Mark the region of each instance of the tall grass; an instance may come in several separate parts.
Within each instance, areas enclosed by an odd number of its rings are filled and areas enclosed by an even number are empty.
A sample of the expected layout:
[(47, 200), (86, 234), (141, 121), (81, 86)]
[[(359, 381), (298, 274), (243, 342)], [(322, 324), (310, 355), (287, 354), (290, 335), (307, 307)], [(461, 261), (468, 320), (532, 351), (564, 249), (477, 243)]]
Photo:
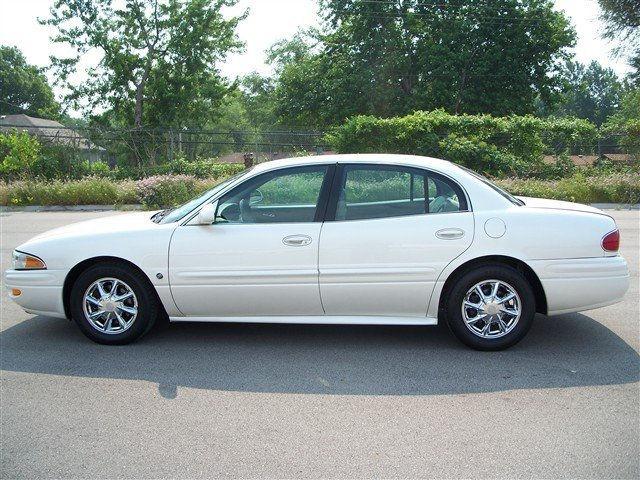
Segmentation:
[[(9, 183), (0, 182), (0, 206), (53, 205), (107, 205), (140, 204), (149, 209), (177, 206), (219, 183), (222, 179), (201, 179), (187, 175), (162, 175), (137, 181), (129, 180), (117, 181), (103, 178), (93, 177), (70, 181), (20, 181)], [(640, 203), (640, 175), (632, 173), (615, 173), (590, 177), (579, 174), (560, 180), (505, 179), (495, 182), (512, 194), (526, 196), (565, 200), (581, 203)], [(261, 188), (264, 204), (282, 203), (288, 201), (313, 203), (317, 198), (321, 181), (320, 177), (304, 175), (293, 179), (282, 179), (287, 185), (279, 185), (274, 182)], [(349, 201), (365, 201), (372, 198), (379, 199), (382, 190), (388, 191), (403, 188), (392, 178), (374, 183), (350, 183), (350, 190), (356, 194)], [(279, 193), (275, 197), (275, 191), (286, 192), (284, 197)]]

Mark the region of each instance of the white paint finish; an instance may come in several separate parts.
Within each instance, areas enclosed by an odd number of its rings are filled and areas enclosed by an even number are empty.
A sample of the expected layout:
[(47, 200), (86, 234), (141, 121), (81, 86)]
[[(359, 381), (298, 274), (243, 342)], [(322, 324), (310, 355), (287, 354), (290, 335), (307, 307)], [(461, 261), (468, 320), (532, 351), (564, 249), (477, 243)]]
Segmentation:
[[(499, 255), (521, 260), (531, 266), (542, 281), (552, 313), (578, 311), (618, 301), (628, 286), (625, 260), (615, 254), (601, 250), (601, 238), (616, 228), (614, 220), (598, 209), (568, 202), (525, 198), (526, 206), (516, 206), (470, 174), (449, 162), (422, 157), (387, 155), (350, 155), (286, 159), (258, 165), (243, 178), (219, 192), (221, 196), (240, 182), (267, 171), (299, 165), (342, 163), (377, 163), (426, 168), (454, 179), (465, 189), (474, 214), (435, 214), (411, 217), (326, 223), (320, 235), (321, 224), (180, 226), (176, 224), (159, 225), (151, 222), (149, 212), (118, 215), (75, 224), (46, 232), (19, 246), (19, 250), (41, 257), (48, 266), (47, 272), (5, 272), (6, 287), (19, 286), (24, 293), (16, 300), (25, 310), (62, 317), (62, 286), (67, 273), (82, 260), (105, 256), (127, 260), (140, 268), (154, 286), (170, 317), (182, 317), (172, 298), (177, 297), (192, 318), (209, 319), (224, 318), (295, 322), (307, 317), (324, 318), (319, 288), (321, 282), (324, 305), (333, 322), (357, 323), (359, 314), (377, 318), (380, 323), (397, 323), (397, 319), (435, 319), (443, 284), (454, 270), (470, 260)], [(506, 231), (500, 238), (490, 238), (493, 228), (485, 229), (487, 221), (495, 217), (504, 222)], [(283, 244), (284, 237), (300, 235), (311, 237), (310, 245), (290, 246)], [(436, 231), (465, 230), (462, 239), (436, 238)], [(170, 268), (169, 245), (175, 231)], [(195, 209), (187, 218), (199, 213)]]
[(629, 275), (617, 277), (599, 277), (579, 278), (549, 279), (541, 281), (547, 296), (548, 308), (548, 315), (550, 316), (567, 313), (588, 310), (613, 304), (621, 301), (629, 286)]
[[(169, 257), (171, 290), (178, 309), (184, 316), (208, 316), (323, 315), (318, 286), (317, 258), (321, 223), (271, 224), (220, 224), (204, 226), (182, 225), (175, 230), (171, 243)], [(282, 240), (293, 235), (303, 235), (312, 239), (308, 245), (296, 246), (285, 245)]]
[(301, 316), (262, 316), (256, 317), (252, 316), (238, 317), (170, 317), (171, 322), (219, 322), (242, 323), (273, 323), (296, 324), (322, 324), (326, 325), (341, 324), (364, 325), (423, 325), (428, 326), (437, 325), (437, 318), (423, 316), (415, 317), (373, 316)]
[[(389, 315), (412, 316), (426, 315), (428, 302), (436, 279), (449, 262), (462, 253), (472, 242), (474, 229), (473, 214), (469, 212), (456, 213), (417, 215), (382, 219), (326, 222), (322, 228), (319, 255), (320, 289), (326, 315)], [(445, 229), (461, 229), (465, 234), (462, 238), (444, 239), (436, 237), (436, 232)]]
[(620, 256), (613, 257), (593, 258), (562, 259), (560, 260), (532, 260), (527, 263), (536, 271), (540, 279), (561, 278), (577, 278), (581, 277), (592, 278), (596, 277), (601, 278), (617, 277), (629, 275), (628, 268), (625, 260)]
[(629, 280), (629, 274), (626, 262), (621, 256), (614, 257), (590, 258), (537, 261), (530, 261), (529, 264), (539, 277), (546, 295), (549, 315), (554, 315), (564, 313), (590, 309), (615, 303), (623, 297), (628, 288)]
[(487, 236), (494, 238), (499, 238), (503, 236), (506, 232), (506, 226), (503, 220), (494, 217), (494, 218), (489, 219), (485, 222), (484, 226), (484, 230)]
[[(60, 316), (65, 314), (62, 304), (62, 289), (66, 276), (71, 269), (82, 261), (97, 257), (113, 257), (129, 261), (140, 268), (159, 291), (168, 285), (167, 255), (170, 237), (176, 225), (160, 225), (153, 223), (150, 219), (152, 212), (137, 212), (110, 216), (72, 224), (46, 232), (33, 238), (21, 245), (17, 249), (37, 256), (45, 261), (47, 268), (46, 273), (54, 276), (47, 285), (52, 286), (56, 292), (55, 302), (46, 310)], [(5, 283), (8, 288), (15, 286), (24, 286), (23, 291), (42, 283), (42, 272), (17, 271), (9, 270), (5, 272)], [(167, 312), (175, 311), (175, 307), (169, 295), (160, 295)], [(25, 309), (43, 310), (26, 304), (21, 303)], [(163, 280), (155, 278), (157, 273), (163, 273)]]
[[(31, 286), (20, 286), (21, 295), (15, 296), (9, 293), (9, 297), (24, 309), (34, 314), (56, 317), (64, 317), (64, 310), (62, 300), (62, 287), (58, 286), (47, 286), (33, 285)], [(16, 285), (7, 284), (7, 289), (15, 288)]]

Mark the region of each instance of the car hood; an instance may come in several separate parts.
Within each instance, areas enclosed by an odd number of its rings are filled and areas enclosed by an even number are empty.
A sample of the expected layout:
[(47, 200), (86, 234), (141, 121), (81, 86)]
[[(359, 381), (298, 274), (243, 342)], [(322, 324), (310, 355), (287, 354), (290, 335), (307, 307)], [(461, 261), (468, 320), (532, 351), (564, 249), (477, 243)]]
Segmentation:
[(30, 239), (28, 243), (39, 240), (69, 237), (90, 236), (109, 233), (135, 231), (140, 230), (145, 230), (156, 225), (151, 219), (154, 212), (134, 212), (109, 216), (80, 222), (74, 223), (47, 231)]
[(590, 213), (609, 216), (604, 212), (597, 208), (582, 204), (564, 201), (547, 199), (528, 197), (524, 197), (518, 196), (518, 198), (524, 202), (526, 207), (535, 208), (576, 211)]

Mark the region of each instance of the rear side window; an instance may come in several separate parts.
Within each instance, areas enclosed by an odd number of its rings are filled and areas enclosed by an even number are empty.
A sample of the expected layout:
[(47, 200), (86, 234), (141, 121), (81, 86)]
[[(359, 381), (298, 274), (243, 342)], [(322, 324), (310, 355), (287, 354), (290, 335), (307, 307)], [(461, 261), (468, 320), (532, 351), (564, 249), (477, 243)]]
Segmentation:
[(467, 211), (466, 201), (459, 186), (441, 175), (407, 167), (354, 165), (346, 165), (342, 171), (342, 177), (338, 187), (335, 220), (350, 220), (371, 219), (434, 213), (442, 213)]

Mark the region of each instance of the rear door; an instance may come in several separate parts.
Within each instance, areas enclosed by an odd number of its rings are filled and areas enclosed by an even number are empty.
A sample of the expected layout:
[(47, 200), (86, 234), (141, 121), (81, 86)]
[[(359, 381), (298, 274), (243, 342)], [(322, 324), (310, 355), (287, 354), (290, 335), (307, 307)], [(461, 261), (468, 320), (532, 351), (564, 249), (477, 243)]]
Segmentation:
[(464, 191), (456, 182), (440, 174), (410, 167), (357, 164), (345, 164), (337, 168), (326, 220), (321, 231), (319, 258), (319, 275), (322, 304), (327, 315), (353, 315), (426, 316), (428, 302), (437, 278), (446, 265), (470, 246), (474, 232), (474, 223)]

